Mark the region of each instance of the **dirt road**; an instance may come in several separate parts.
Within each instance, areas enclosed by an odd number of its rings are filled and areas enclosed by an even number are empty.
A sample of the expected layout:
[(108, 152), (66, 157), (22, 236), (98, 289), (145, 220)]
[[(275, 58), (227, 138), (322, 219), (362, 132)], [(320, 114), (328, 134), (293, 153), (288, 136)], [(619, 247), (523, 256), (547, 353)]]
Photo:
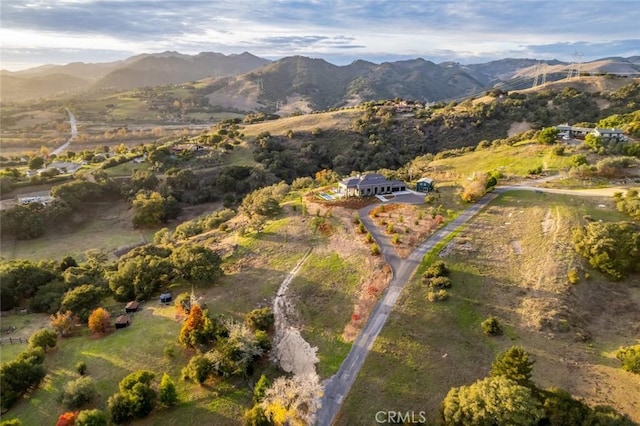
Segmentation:
[(69, 120), (71, 128), (71, 135), (67, 142), (54, 150), (49, 155), (58, 155), (68, 148), (70, 144), (77, 136), (78, 132), (77, 131), (77, 127), (76, 120), (74, 115), (71, 111), (67, 109), (67, 112), (69, 116)]

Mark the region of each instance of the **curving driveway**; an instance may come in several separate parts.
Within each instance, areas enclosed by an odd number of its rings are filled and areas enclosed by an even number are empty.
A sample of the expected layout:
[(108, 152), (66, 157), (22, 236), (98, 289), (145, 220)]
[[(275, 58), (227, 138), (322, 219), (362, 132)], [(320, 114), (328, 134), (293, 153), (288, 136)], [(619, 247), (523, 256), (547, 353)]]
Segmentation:
[[(458, 217), (434, 233), (405, 259), (399, 257), (382, 229), (375, 226), (368, 213), (379, 204), (376, 203), (359, 210), (360, 219), (379, 246), (384, 257), (392, 271), (392, 280), (383, 296), (373, 309), (365, 326), (356, 339), (349, 353), (337, 373), (325, 382), (321, 407), (316, 416), (316, 425), (327, 426), (332, 424), (341, 406), (376, 339), (385, 323), (402, 290), (413, 274), (425, 255), (451, 233), (474, 217), (481, 210), (499, 195), (510, 190), (523, 190), (584, 196), (606, 196), (628, 188), (608, 188), (604, 190), (570, 190), (543, 188), (522, 184), (497, 188), (461, 213)], [(421, 204), (424, 199), (406, 198), (398, 196), (392, 202), (407, 202), (413, 204)]]

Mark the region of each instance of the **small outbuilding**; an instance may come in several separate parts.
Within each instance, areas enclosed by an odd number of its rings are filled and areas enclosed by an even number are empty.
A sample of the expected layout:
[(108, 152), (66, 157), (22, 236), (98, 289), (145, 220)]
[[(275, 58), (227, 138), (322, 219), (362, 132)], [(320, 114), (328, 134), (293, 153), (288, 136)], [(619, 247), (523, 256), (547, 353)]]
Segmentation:
[(422, 177), (424, 178), (419, 179), (416, 184), (416, 189), (417, 191), (426, 193), (434, 190), (434, 183), (432, 179), (426, 177)]
[(136, 312), (138, 310), (139, 306), (139, 302), (135, 301), (129, 301), (125, 307), (125, 312), (128, 313)]
[(130, 316), (125, 314), (120, 316), (116, 318), (115, 324), (115, 328), (118, 329), (124, 328), (129, 326), (131, 321)]
[(170, 293), (164, 293), (160, 295), (160, 303), (170, 303), (172, 300), (172, 294)]

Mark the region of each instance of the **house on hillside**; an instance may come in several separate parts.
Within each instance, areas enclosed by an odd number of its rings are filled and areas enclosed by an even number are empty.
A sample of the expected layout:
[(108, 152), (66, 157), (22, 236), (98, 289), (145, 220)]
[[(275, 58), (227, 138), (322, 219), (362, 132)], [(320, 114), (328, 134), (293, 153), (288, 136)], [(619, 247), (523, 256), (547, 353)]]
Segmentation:
[(556, 126), (559, 135), (567, 135), (569, 138), (584, 137), (589, 134), (592, 134), (598, 137), (602, 137), (608, 139), (625, 140), (626, 138), (622, 130), (620, 129), (606, 129), (598, 128), (580, 127), (572, 126), (567, 123)]
[(607, 139), (625, 140), (626, 139), (622, 130), (613, 128), (609, 129), (595, 128), (591, 133), (598, 137), (601, 137)]
[(422, 177), (424, 178), (419, 179), (416, 184), (416, 189), (417, 191), (426, 193), (434, 190), (434, 183), (432, 179), (426, 177)]
[(359, 197), (389, 194), (396, 192), (406, 191), (406, 186), (405, 182), (397, 180), (388, 180), (379, 174), (368, 174), (363, 176), (351, 177), (343, 179), (339, 184), (340, 192), (346, 197)]
[(201, 145), (197, 144), (178, 144), (171, 147), (172, 151), (176, 153), (189, 152), (198, 152), (203, 150), (205, 148)]

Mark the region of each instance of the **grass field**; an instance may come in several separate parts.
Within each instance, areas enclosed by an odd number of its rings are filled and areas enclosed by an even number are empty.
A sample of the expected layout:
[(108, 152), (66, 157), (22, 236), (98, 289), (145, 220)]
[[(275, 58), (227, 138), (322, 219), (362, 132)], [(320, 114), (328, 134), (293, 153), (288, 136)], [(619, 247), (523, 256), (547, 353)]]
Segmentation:
[[(634, 395), (640, 394), (640, 383), (629, 373), (622, 371), (611, 353), (620, 345), (637, 343), (637, 335), (629, 324), (639, 323), (640, 287), (632, 282), (610, 283), (599, 274), (589, 270), (591, 277), (571, 286), (567, 283), (566, 273), (569, 268), (582, 268), (582, 260), (577, 257), (568, 242), (571, 227), (582, 222), (586, 214), (597, 220), (618, 220), (626, 218), (613, 209), (609, 199), (595, 199), (514, 191), (502, 196), (458, 234), (442, 253), (453, 282), (448, 302), (430, 303), (426, 298), (427, 290), (417, 277), (407, 285), (343, 405), (338, 425), (373, 424), (376, 411), (425, 411), (431, 421), (437, 421), (440, 402), (451, 387), (469, 384), (486, 375), (497, 352), (515, 344), (524, 346), (536, 359), (533, 378), (540, 387), (559, 386), (591, 404), (608, 404), (640, 421), (640, 407)], [(481, 333), (480, 322), (490, 315), (496, 315), (504, 328), (503, 336), (491, 338)], [(582, 334), (591, 335), (591, 341), (579, 342), (575, 340)]]
[(361, 112), (357, 109), (351, 109), (340, 111), (319, 113), (315, 114), (309, 114), (248, 125), (244, 127), (243, 132), (250, 137), (254, 137), (263, 132), (269, 132), (273, 135), (284, 135), (288, 130), (310, 132), (314, 129), (319, 127), (322, 129), (350, 129), (353, 121)]
[(68, 230), (50, 230), (43, 236), (33, 240), (18, 240), (12, 243), (3, 244), (2, 256), (6, 259), (28, 259), (32, 260), (59, 259), (67, 255), (73, 256), (80, 260), (85, 251), (96, 248), (110, 252), (121, 247), (145, 241), (152, 241), (154, 232), (158, 229), (138, 230), (133, 229), (127, 204), (123, 201), (115, 203), (105, 203), (102, 207), (94, 209), (93, 216), (80, 224), (74, 225), (71, 217)]
[(470, 176), (474, 172), (483, 172), (500, 171), (507, 176), (518, 176), (523, 177), (529, 175), (529, 171), (539, 167), (552, 173), (570, 167), (570, 154), (559, 156), (552, 153), (552, 147), (532, 143), (513, 146), (499, 146), (478, 150), (459, 157), (442, 159), (434, 161), (431, 166), (439, 173), (450, 174), (463, 178)]

